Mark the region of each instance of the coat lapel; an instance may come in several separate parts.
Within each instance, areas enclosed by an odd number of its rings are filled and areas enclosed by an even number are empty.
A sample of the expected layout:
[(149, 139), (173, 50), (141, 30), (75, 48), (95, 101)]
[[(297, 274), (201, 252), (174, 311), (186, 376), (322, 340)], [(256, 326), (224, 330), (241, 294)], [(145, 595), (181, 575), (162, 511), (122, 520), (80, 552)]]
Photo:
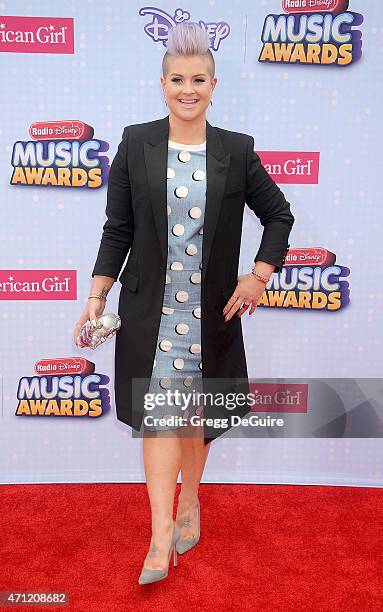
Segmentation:
[[(169, 115), (157, 121), (144, 141), (144, 154), (148, 183), (150, 199), (159, 240), (164, 261), (167, 262), (168, 241), (167, 192), (167, 167), (169, 124)], [(201, 276), (203, 281), (205, 276), (218, 219), (230, 161), (230, 153), (225, 153), (218, 131), (206, 120), (206, 153), (207, 187), (202, 246), (202, 272)]]

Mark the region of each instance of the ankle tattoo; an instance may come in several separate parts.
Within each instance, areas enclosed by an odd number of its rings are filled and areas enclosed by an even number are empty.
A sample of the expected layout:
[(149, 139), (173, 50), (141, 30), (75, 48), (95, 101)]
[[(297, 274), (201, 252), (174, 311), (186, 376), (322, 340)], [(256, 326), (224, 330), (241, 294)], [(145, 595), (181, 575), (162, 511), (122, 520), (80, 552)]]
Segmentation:
[(154, 545), (152, 545), (149, 550), (149, 557), (157, 557), (158, 555), (158, 548)]

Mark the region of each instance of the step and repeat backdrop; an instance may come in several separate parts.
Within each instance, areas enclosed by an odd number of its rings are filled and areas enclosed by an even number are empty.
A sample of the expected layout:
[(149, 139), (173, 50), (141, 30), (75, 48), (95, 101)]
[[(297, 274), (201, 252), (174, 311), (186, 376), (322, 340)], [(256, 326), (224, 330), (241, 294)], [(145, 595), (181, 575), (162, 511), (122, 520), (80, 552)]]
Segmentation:
[[(0, 479), (1, 483), (86, 482), (144, 482), (141, 443), (129, 427), (116, 420), (114, 408), (114, 337), (94, 350), (77, 348), (72, 341), (73, 328), (85, 306), (104, 221), (108, 172), (125, 126), (167, 116), (160, 82), (161, 64), (170, 28), (183, 21), (198, 21), (209, 33), (218, 82), (206, 117), (212, 125), (252, 135), (262, 163), (285, 194), (295, 218), (286, 263), (281, 273), (274, 273), (253, 316), (243, 315), (242, 323), (249, 374), (255, 399), (251, 426), (240, 425), (213, 442), (203, 481), (208, 482), (296, 483), (383, 486), (382, 284), (377, 277), (382, 267), (382, 186), (380, 180), (383, 6), (375, 0), (245, 0), (236, 5), (226, 0), (150, 3), (120, 0), (24, 1), (0, 2), (0, 64), (1, 68), (0, 173), (0, 310), (1, 332), (0, 392)], [(249, 272), (264, 229), (250, 209), (245, 206), (239, 275)], [(111, 290), (105, 312), (116, 312), (121, 284), (117, 281)]]

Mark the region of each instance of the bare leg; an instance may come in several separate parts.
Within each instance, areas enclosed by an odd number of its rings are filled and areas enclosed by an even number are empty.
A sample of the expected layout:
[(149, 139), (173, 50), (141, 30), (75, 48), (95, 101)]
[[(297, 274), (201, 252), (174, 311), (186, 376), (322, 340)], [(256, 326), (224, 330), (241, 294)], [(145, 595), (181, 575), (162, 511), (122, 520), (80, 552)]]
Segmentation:
[(161, 569), (167, 566), (168, 556), (173, 530), (173, 511), (174, 497), (177, 480), (181, 465), (181, 441), (178, 435), (170, 436), (168, 431), (162, 437), (160, 431), (156, 437), (143, 437), (143, 456), (147, 488), (151, 507), (152, 525), (152, 534), (149, 551), (144, 562), (144, 567), (151, 569)]
[[(181, 530), (180, 535), (181, 539), (191, 538), (197, 534), (197, 514), (196, 507), (198, 499), (198, 490), (210, 448), (210, 443), (204, 446), (204, 431), (203, 427), (188, 425), (191, 429), (193, 433), (184, 435), (181, 439), (182, 447), (182, 458), (181, 469), (182, 479), (181, 490), (178, 499), (178, 503), (176, 520)], [(191, 520), (187, 526), (182, 525), (182, 518), (188, 516)]]

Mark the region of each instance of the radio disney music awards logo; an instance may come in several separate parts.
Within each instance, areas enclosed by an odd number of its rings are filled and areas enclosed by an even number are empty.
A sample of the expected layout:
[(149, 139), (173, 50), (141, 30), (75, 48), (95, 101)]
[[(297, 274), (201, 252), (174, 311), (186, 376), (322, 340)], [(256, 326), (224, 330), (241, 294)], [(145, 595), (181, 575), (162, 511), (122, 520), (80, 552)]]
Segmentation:
[(286, 254), (284, 266), (280, 272), (272, 274), (258, 305), (273, 308), (298, 309), (333, 312), (338, 311), (349, 304), (349, 282), (340, 279), (348, 276), (350, 272), (349, 268), (335, 264), (336, 255), (323, 247), (309, 247), (307, 248), (291, 248)]
[(319, 170), (320, 152), (305, 152), (257, 151), (263, 165), (275, 182), (281, 184), (318, 184), (319, 176)]
[(98, 189), (107, 183), (109, 174), (109, 158), (101, 154), (109, 149), (109, 143), (99, 139), (94, 138), (94, 128), (80, 120), (61, 120), (59, 121), (42, 121), (33, 123), (29, 129), (29, 141), (16, 141), (13, 146), (11, 161), (13, 168), (10, 185), (49, 187), (78, 188)]
[[(142, 7), (139, 11), (139, 15), (144, 16), (148, 15), (152, 17), (152, 21), (144, 26), (145, 33), (155, 42), (160, 41), (166, 48), (169, 29), (176, 26), (179, 23), (190, 20), (190, 13), (180, 8), (176, 9), (173, 16), (162, 9), (151, 7)], [(230, 26), (225, 21), (213, 22), (205, 22), (201, 20), (197, 23), (207, 32), (210, 39), (210, 46), (212, 50), (217, 51), (222, 40), (226, 38), (230, 32)]]
[(0, 301), (27, 300), (77, 300), (77, 270), (0, 270)]
[(1, 16), (0, 16), (0, 52), (23, 53), (74, 54), (74, 18), (48, 17)]
[(264, 23), (261, 38), (263, 45), (257, 61), (267, 63), (278, 63), (308, 65), (318, 65), (346, 67), (360, 59), (362, 55), (362, 34), (360, 30), (354, 28), (362, 24), (364, 19), (362, 14), (348, 11), (349, 0), (282, 0), (283, 14), (267, 14)]
[(23, 377), (19, 380), (17, 392), (18, 403), (14, 416), (45, 417), (99, 417), (109, 412), (111, 407), (109, 391), (106, 386), (110, 380), (106, 375), (95, 373), (95, 364), (87, 359), (79, 357), (41, 359), (35, 363), (34, 369), (35, 375), (30, 377)]

